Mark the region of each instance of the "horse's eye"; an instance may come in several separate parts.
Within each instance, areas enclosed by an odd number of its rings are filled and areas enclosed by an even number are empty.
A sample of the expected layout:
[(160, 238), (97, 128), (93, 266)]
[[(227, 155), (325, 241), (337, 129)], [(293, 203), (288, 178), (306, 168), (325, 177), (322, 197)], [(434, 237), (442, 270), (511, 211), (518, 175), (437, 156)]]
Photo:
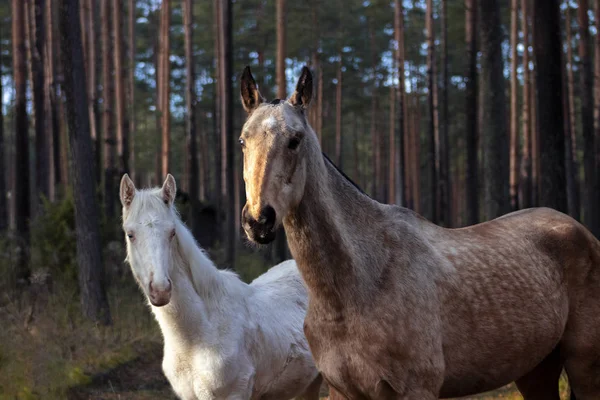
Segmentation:
[(300, 139), (296, 137), (292, 137), (294, 138), (291, 138), (288, 144), (288, 148), (292, 150), (294, 150), (298, 147), (300, 143)]
[(170, 234), (169, 238), (171, 239), (175, 236), (176, 232), (174, 228), (170, 233)]
[(131, 240), (135, 239), (134, 238), (134, 234), (130, 232), (131, 233), (127, 233), (127, 237)]
[(245, 143), (244, 139), (240, 138), (239, 139), (238, 141), (241, 147), (245, 147)]

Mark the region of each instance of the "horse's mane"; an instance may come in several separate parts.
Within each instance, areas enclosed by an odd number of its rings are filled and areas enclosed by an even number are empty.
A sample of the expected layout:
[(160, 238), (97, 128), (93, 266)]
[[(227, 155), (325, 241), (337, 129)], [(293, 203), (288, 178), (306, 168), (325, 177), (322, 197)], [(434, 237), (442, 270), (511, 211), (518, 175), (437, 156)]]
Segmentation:
[(335, 168), (337, 172), (341, 174), (343, 178), (361, 193), (366, 196), (371, 197), (365, 192), (350, 178), (336, 165), (335, 165), (329, 157), (323, 152), (322, 153), (322, 154), (325, 160), (326, 160)]

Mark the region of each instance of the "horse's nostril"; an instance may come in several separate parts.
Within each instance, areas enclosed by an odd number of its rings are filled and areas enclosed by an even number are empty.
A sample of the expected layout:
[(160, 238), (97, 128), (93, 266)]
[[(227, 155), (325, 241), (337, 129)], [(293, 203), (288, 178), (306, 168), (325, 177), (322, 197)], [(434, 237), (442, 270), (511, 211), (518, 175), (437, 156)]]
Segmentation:
[(275, 223), (276, 217), (276, 213), (274, 209), (274, 208), (269, 205), (266, 205), (261, 211), (259, 219), (259, 223), (266, 226), (273, 226)]

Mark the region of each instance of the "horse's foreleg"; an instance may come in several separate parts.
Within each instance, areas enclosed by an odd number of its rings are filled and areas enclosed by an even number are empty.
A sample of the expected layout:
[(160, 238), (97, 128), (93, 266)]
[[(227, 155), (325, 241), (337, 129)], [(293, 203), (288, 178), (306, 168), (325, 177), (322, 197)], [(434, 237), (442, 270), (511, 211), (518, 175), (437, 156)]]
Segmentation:
[(301, 396), (296, 399), (301, 400), (319, 400), (319, 397), (321, 386), (323, 379), (320, 373), (309, 385)]
[(558, 347), (539, 364), (531, 371), (521, 378), (516, 381), (516, 385), (523, 396), (525, 400), (560, 400), (558, 387), (558, 383), (563, 366)]

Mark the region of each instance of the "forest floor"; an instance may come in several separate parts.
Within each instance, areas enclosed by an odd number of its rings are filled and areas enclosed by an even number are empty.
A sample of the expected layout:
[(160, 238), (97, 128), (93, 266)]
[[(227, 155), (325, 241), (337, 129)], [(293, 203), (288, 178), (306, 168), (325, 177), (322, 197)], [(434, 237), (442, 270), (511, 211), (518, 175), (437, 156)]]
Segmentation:
[[(132, 360), (113, 369), (92, 377), (92, 381), (87, 385), (74, 388), (69, 391), (68, 400), (134, 400), (177, 399), (171, 390), (169, 384), (161, 371), (162, 347), (158, 344), (154, 344), (150, 347), (144, 346), (144, 352)], [(461, 399), (484, 400), (503, 399), (512, 400), (522, 399), (513, 384), (498, 390), (476, 396), (466, 397)], [(326, 388), (323, 388), (322, 399), (327, 399)]]

